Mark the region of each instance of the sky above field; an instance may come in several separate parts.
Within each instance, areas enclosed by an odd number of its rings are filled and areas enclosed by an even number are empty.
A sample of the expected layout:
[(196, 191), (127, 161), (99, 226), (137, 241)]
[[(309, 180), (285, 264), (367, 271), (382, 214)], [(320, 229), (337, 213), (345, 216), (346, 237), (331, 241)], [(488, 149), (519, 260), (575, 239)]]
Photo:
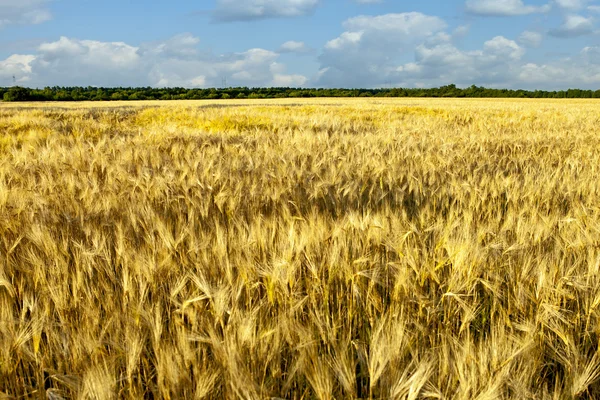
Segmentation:
[(600, 0), (424, 0), (419, 2), (399, 0), (129, 0), (0, 0), (0, 86), (155, 86), (211, 87), (232, 86), (355, 87), (431, 87), (449, 84), (534, 89), (600, 88)]

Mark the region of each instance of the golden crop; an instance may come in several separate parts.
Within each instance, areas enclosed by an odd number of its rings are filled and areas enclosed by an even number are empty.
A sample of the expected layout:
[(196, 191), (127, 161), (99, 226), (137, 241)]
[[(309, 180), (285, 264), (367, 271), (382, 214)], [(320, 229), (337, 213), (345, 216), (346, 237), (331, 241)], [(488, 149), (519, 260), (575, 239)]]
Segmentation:
[(402, 99), (293, 101), (148, 103), (0, 106), (0, 398), (86, 398), (401, 399), (567, 399), (600, 397), (600, 134), (600, 109), (595, 101), (523, 101)]

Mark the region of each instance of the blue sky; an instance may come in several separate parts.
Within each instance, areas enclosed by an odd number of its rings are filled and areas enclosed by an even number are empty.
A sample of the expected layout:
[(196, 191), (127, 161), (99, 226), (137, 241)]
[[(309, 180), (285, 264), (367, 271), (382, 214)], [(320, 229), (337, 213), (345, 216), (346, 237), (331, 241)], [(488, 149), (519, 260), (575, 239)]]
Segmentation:
[(14, 77), (20, 85), (34, 87), (61, 85), (72, 86), (149, 86), (220, 87), (225, 78), (229, 86), (363, 87), (431, 87), (454, 83), (460, 86), (481, 85), (490, 87), (560, 89), (573, 87), (600, 89), (600, 0), (424, 0), (419, 2), (400, 0), (175, 0), (168, 1), (116, 0), (0, 0), (0, 86), (11, 86)]

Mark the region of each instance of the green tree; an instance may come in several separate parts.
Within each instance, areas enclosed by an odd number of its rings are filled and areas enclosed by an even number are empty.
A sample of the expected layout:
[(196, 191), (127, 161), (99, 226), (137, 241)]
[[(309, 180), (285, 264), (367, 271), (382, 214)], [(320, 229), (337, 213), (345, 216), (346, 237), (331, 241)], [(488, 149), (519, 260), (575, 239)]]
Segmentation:
[(11, 87), (3, 96), (4, 101), (9, 102), (27, 101), (31, 99), (30, 90), (26, 88), (20, 87)]

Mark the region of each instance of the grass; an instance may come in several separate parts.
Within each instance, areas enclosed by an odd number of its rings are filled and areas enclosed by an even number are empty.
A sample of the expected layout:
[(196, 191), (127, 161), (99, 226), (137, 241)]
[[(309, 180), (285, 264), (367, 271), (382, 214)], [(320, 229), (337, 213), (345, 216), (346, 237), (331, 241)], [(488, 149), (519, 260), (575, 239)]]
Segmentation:
[(600, 394), (600, 189), (599, 103), (592, 101), (554, 101), (411, 99), (293, 101), (256, 102), (110, 103), (55, 105), (0, 105), (0, 398), (108, 398), (465, 399), (592, 399)]

